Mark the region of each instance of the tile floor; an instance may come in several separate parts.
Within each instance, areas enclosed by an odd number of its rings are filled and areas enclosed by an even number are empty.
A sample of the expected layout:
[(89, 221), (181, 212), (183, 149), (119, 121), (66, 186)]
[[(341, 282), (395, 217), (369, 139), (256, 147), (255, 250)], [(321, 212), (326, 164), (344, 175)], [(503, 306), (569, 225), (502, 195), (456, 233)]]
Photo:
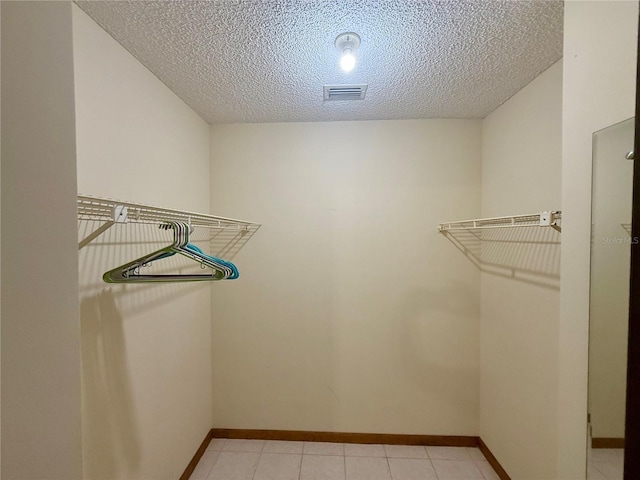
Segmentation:
[(587, 478), (589, 480), (623, 480), (624, 449), (590, 449), (589, 456)]
[(405, 446), (399, 445), (376, 445), (256, 440), (213, 439), (192, 475), (190, 480), (477, 480), (500, 480), (478, 448)]

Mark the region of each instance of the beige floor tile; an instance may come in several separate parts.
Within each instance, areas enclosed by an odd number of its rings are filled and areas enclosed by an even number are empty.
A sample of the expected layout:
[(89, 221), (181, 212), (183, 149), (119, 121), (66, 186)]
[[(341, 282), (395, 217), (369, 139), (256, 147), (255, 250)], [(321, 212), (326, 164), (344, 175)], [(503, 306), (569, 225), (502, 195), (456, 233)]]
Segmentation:
[(466, 449), (469, 454), (470, 455), (472, 460), (477, 461), (486, 461), (487, 459), (479, 448), (471, 448), (467, 447)]
[(484, 460), (482, 461), (475, 461), (476, 465), (484, 476), (485, 480), (501, 480), (493, 468), (488, 461)]
[(320, 442), (305, 442), (304, 445), (303, 452), (306, 456), (307, 454), (314, 455), (344, 455), (344, 444), (340, 443)]
[(202, 480), (206, 479), (213, 467), (220, 453), (219, 451), (207, 450), (200, 459), (197, 465), (190, 478), (190, 480)]
[(213, 439), (212, 439), (207, 448), (207, 450), (217, 451), (221, 451), (227, 439), (223, 439), (215, 438)]
[(263, 453), (259, 459), (253, 480), (298, 480), (299, 477), (302, 455), (273, 453)]
[(393, 480), (436, 480), (438, 478), (430, 460), (425, 459), (388, 458)]
[(303, 455), (302, 462), (300, 480), (345, 480), (345, 457), (341, 456), (317, 455)]
[(598, 471), (591, 465), (589, 465), (587, 469), (587, 480), (607, 480), (607, 479), (603, 474)]
[(425, 447), (421, 446), (395, 445), (384, 445), (387, 457), (400, 458), (429, 458)]
[(590, 464), (608, 480), (623, 480), (623, 464), (616, 462), (604, 462), (594, 461)]
[(386, 455), (383, 445), (373, 444), (344, 444), (345, 456), (372, 457), (385, 457)]
[(622, 463), (624, 458), (624, 449), (597, 449), (591, 449), (590, 462), (614, 462)]
[(302, 454), (304, 442), (292, 441), (282, 441), (270, 440), (266, 442), (262, 451), (264, 453), (277, 453), (298, 454)]
[(232, 439), (231, 439), (227, 439), (225, 443), (222, 448), (223, 451), (244, 452), (261, 452), (266, 442), (263, 440)]
[(374, 457), (345, 457), (346, 476), (346, 480), (391, 480), (391, 476), (386, 458)]
[(251, 480), (254, 474), (260, 455), (259, 453), (241, 452), (225, 452), (221, 452), (210, 473), (206, 480)]
[(427, 446), (426, 449), (428, 454), (431, 459), (448, 460), (464, 460), (468, 461), (472, 459), (470, 455), (465, 447), (432, 446)]
[(473, 461), (447, 460), (432, 460), (432, 463), (440, 480), (484, 480), (483, 475), (479, 469)]

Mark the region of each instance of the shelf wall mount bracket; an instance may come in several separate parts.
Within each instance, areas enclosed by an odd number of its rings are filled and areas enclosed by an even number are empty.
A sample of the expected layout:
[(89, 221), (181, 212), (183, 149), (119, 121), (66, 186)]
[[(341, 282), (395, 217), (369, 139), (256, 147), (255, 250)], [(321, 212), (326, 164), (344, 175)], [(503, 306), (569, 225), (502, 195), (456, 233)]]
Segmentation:
[(79, 250), (81, 249), (117, 223), (127, 223), (128, 213), (128, 207), (124, 205), (115, 205), (111, 211), (111, 218), (101, 225), (89, 235), (79, 242)]

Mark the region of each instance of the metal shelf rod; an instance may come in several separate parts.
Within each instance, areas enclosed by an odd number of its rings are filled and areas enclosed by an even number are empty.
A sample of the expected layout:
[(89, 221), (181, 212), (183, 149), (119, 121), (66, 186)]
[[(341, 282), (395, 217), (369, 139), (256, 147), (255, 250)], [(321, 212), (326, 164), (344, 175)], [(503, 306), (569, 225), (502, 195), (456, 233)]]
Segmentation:
[(467, 231), (472, 230), (503, 228), (532, 227), (550, 227), (560, 231), (561, 229), (558, 223), (561, 218), (561, 211), (546, 211), (535, 214), (531, 214), (488, 218), (458, 221), (452, 222), (444, 222), (438, 225), (438, 230), (442, 232), (463, 230)]
[(535, 227), (541, 227), (541, 224), (516, 224), (514, 225), (508, 224), (506, 225), (480, 226), (466, 226), (468, 227), (460, 226), (451, 226), (445, 225), (441, 227), (437, 227), (442, 231), (461, 230), (480, 230), (484, 229), (507, 228)]

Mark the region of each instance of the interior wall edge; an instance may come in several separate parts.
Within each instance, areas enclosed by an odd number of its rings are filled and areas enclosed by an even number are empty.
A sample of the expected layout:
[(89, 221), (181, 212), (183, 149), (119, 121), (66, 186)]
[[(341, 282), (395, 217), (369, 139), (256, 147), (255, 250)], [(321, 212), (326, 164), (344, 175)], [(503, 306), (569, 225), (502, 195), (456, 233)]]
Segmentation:
[(205, 437), (190, 462), (181, 476), (179, 480), (188, 480), (197, 466), (200, 460), (204, 454), (212, 439), (214, 438), (213, 433), (213, 429), (210, 429), (207, 433)]
[(565, 2), (564, 13), (563, 109), (562, 158), (562, 198), (563, 220), (561, 267), (562, 271), (558, 349), (559, 353), (558, 366), (557, 436), (558, 448), (556, 478), (566, 480), (585, 479), (588, 437), (587, 426), (590, 262), (591, 224), (592, 140), (593, 132), (634, 116), (635, 103), (638, 17), (638, 2), (596, 2), (576, 1)]
[(480, 436), (478, 442), (478, 447), (481, 451), (487, 460), (493, 468), (501, 480), (511, 480), (511, 478), (487, 445)]
[(74, 479), (82, 477), (81, 392), (80, 377), (81, 366), (78, 295), (78, 256), (76, 234), (76, 151), (71, 2), (2, 2), (2, 71), (1, 86), (2, 108), (2, 215), (3, 246), (1, 263), (2, 289), (2, 454), (1, 477), (9, 479)]
[[(153, 250), (156, 243), (165, 246), (169, 236), (152, 225), (128, 223), (116, 225), (78, 252), (75, 238), (75, 255), (80, 264), (80, 314), (82, 346), (83, 452), (83, 479), (103, 479), (178, 478), (212, 423), (211, 338), (210, 285), (189, 283), (171, 283), (136, 285), (105, 284), (101, 279), (104, 272)], [(210, 142), (209, 125), (77, 5), (71, 3), (73, 12), (77, 158), (77, 187), (84, 194), (196, 212), (209, 212)], [(206, 229), (196, 229), (190, 239), (208, 250)], [(95, 229), (91, 221), (77, 221), (77, 236)], [(179, 261), (167, 260), (167, 268), (181, 268)]]
[[(481, 308), (480, 437), (490, 444), (493, 452), (501, 458), (502, 463), (515, 478), (553, 479), (556, 455), (557, 347), (560, 290), (560, 248), (562, 233), (512, 229), (510, 233), (496, 231), (488, 232), (481, 243), (481, 260), (490, 264), (501, 262), (513, 269), (513, 277), (497, 276), (489, 269), (484, 269), (480, 278)], [(520, 214), (561, 209), (562, 101), (563, 59), (556, 62), (483, 120), (482, 167), (482, 217), (488, 217)], [(529, 267), (530, 273), (541, 272), (540, 282), (518, 281), (516, 274)], [(512, 439), (522, 435), (536, 446), (536, 457)]]

